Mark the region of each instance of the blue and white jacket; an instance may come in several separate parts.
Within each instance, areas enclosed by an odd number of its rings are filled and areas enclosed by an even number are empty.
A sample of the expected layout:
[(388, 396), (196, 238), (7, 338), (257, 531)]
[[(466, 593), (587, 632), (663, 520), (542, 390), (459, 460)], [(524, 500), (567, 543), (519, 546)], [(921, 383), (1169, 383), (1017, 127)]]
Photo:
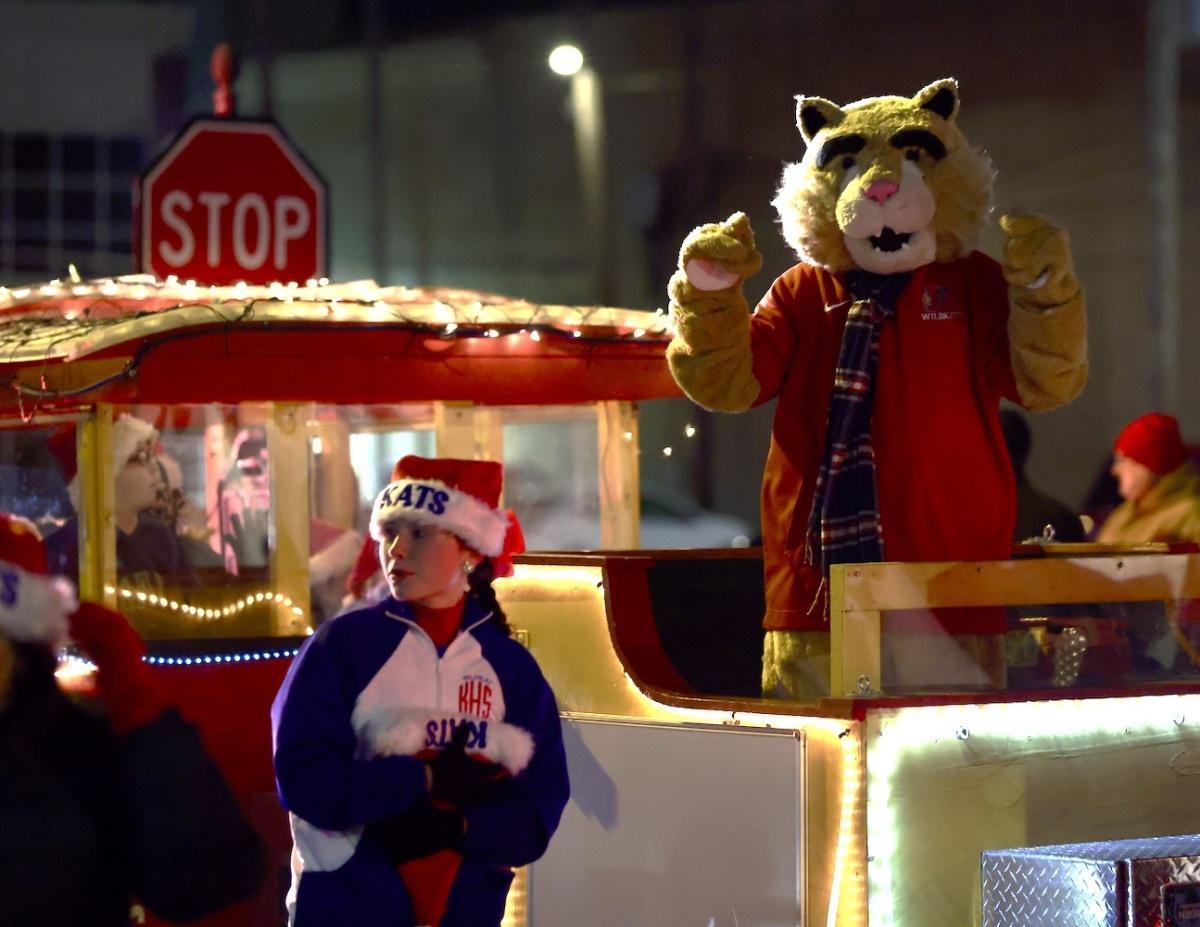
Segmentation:
[(468, 825), (460, 863), (439, 927), (499, 925), (513, 868), (536, 860), (545, 851), (570, 794), (556, 699), (531, 654), (493, 625), (473, 597), (468, 598), (459, 635), (440, 653), (403, 604), (390, 597), (377, 606), (345, 614), (322, 626), (300, 649), (272, 707), (276, 783), (283, 805), (289, 811), (294, 841), (292, 887), (288, 897), (289, 923), (296, 927), (355, 924), (407, 927), (414, 924), (411, 902), (401, 876), (379, 850), (361, 839), (365, 825), (402, 811), (428, 795), (422, 757), (447, 746), (456, 723), (468, 722), (473, 730), (466, 750), (507, 766), (514, 779), (499, 799), (466, 811)]

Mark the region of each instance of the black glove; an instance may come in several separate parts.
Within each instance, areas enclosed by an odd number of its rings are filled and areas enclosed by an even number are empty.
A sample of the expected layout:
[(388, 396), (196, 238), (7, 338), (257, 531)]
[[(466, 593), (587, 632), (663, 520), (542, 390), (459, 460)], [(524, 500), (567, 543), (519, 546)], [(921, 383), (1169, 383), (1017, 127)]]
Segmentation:
[(444, 808), (423, 800), (406, 810), (370, 824), (366, 830), (366, 838), (380, 847), (393, 865), (427, 856), (441, 849), (457, 849), (461, 844), (464, 834), (464, 816), (457, 810)]
[(459, 723), (455, 728), (449, 746), (429, 762), (432, 775), (431, 797), (459, 808), (465, 809), (489, 802), (497, 796), (508, 773), (502, 766), (485, 761), (479, 761), (466, 756), (465, 747), (471, 731), (466, 723)]

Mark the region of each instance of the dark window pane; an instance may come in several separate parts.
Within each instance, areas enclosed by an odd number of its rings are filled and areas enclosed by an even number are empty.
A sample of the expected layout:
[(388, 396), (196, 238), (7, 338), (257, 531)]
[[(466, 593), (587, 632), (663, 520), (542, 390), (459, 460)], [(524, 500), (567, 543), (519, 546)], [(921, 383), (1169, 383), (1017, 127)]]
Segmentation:
[(95, 238), (95, 225), (90, 222), (73, 222), (65, 224), (63, 231), (63, 245), (68, 248), (77, 248), (90, 249), (94, 246)]
[(62, 200), (63, 218), (67, 222), (92, 220), (95, 215), (95, 197), (91, 191), (64, 191)]
[(15, 194), (15, 217), (18, 221), (25, 220), (44, 220), (48, 218), (49, 210), (49, 199), (48, 192), (42, 188), (34, 190), (17, 190)]
[(131, 175), (139, 173), (142, 167), (142, 143), (140, 139), (128, 137), (120, 137), (110, 140), (109, 169), (112, 174), (127, 174)]
[(93, 256), (88, 264), (88, 271), (84, 273), (81, 265), (77, 265), (85, 277), (112, 276), (132, 273), (132, 261), (130, 252), (127, 250), (122, 252), (108, 252), (100, 251), (94, 252)]
[(49, 140), (47, 136), (39, 134), (20, 134), (13, 137), (13, 149), (14, 169), (19, 172), (48, 170), (50, 161), (49, 152)]
[(43, 243), (47, 242), (49, 238), (48, 223), (43, 220), (28, 220), (16, 222), (16, 237), (18, 242)]
[(70, 172), (92, 173), (95, 169), (96, 163), (96, 147), (94, 138), (85, 136), (65, 136), (62, 141), (61, 158), (63, 171)]
[(132, 238), (132, 227), (130, 223), (113, 223), (109, 229), (110, 241), (111, 247), (115, 250), (124, 252), (129, 250)]
[(47, 268), (47, 250), (44, 246), (20, 245), (15, 249), (15, 268), (19, 271), (30, 271), (45, 272)]
[(128, 222), (132, 216), (132, 198), (131, 191), (110, 193), (110, 216), (114, 222)]

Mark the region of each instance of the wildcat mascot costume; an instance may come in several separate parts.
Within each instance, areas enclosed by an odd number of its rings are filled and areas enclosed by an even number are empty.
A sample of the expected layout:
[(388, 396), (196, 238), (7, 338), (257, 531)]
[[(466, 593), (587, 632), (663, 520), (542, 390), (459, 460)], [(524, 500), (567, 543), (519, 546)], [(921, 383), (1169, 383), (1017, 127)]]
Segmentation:
[[(778, 397), (761, 498), (766, 599), (763, 687), (767, 694), (809, 698), (828, 689), (829, 632), (825, 583), (832, 563), (1003, 559), (1009, 556), (1015, 517), (1015, 485), (997, 417), (1002, 396), (1033, 411), (1052, 409), (1078, 396), (1087, 379), (1085, 307), (1065, 232), (1039, 216), (1004, 216), (999, 220), (1006, 237), (1003, 265), (973, 249), (991, 209), (993, 170), (985, 153), (970, 146), (957, 125), (958, 83), (946, 78), (912, 96), (871, 98), (842, 107), (820, 98), (798, 97), (797, 124), (807, 147), (803, 160), (787, 167), (775, 202), (785, 238), (802, 260), (779, 277), (751, 315), (741, 284), (762, 265), (746, 215), (699, 227), (686, 238), (669, 291), (676, 334), (667, 352), (672, 373), (686, 394), (704, 408), (737, 413)], [(889, 630), (935, 633), (962, 653), (996, 656), (1004, 625), (998, 609), (889, 616)]]

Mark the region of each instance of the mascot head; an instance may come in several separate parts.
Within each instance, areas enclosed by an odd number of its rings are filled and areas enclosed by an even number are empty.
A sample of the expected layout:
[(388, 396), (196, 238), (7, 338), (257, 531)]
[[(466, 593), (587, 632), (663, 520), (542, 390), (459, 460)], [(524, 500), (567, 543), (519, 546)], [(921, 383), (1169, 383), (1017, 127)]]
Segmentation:
[(780, 215), (785, 239), (804, 261), (836, 272), (857, 268), (881, 274), (909, 271), (934, 261), (950, 261), (966, 255), (974, 247), (992, 204), (992, 166), (985, 153), (971, 147), (955, 123), (959, 102), (957, 82), (948, 78), (927, 86), (912, 97), (874, 97), (841, 107), (819, 97), (797, 97), (797, 125), (808, 147), (802, 161), (787, 166), (774, 204)]

